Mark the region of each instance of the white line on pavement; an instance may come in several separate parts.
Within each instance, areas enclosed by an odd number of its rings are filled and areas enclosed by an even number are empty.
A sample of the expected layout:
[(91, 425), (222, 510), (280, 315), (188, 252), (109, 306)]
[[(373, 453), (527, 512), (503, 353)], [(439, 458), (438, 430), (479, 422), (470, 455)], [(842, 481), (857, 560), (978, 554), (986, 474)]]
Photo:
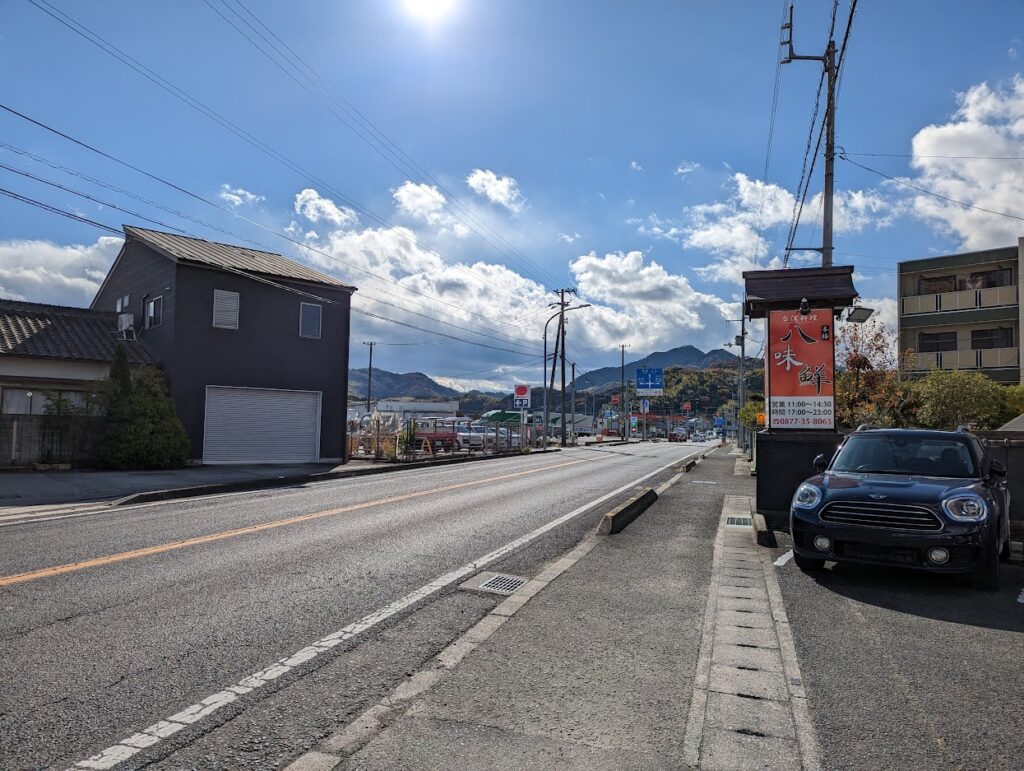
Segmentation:
[(793, 556), (793, 551), (789, 550), (774, 561), (774, 565), (779, 567), (783, 566), (788, 563)]
[(95, 755), (75, 764), (75, 768), (104, 770), (112, 768), (141, 751), (201, 720), (244, 695), (273, 681), (295, 668), (414, 605), (451, 584), (461, 580), (544, 534), (646, 480), (703, 451), (702, 449), (658, 468), (555, 519), (479, 558), (441, 576), (390, 604), (314, 642), (298, 651), (157, 723), (143, 729)]

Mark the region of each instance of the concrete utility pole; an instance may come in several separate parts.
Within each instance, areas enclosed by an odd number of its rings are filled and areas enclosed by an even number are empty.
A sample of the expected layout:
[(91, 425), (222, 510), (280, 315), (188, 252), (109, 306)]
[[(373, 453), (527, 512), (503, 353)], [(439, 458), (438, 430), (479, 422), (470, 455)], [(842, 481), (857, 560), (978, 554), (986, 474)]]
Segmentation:
[(627, 344), (620, 344), (621, 357), (620, 372), (621, 383), (620, 386), (620, 438), (625, 438), (628, 442), (628, 433), (625, 427), (626, 382), (624, 364), (624, 352)]
[[(559, 350), (561, 350), (562, 364), (562, 439), (564, 447), (564, 430), (565, 404), (564, 399), (565, 385), (564, 362), (565, 335), (564, 326), (564, 314), (568, 311), (590, 307), (589, 302), (569, 307), (569, 302), (564, 299), (566, 293), (575, 294), (576, 289), (566, 289), (554, 290), (560, 294), (560, 302), (552, 303), (550, 307), (558, 307), (558, 311), (547, 320), (544, 327), (544, 360), (542, 365), (544, 392), (544, 416), (543, 439), (545, 450), (547, 445), (549, 423), (550, 419), (550, 391), (553, 390), (556, 364), (560, 357)], [(550, 381), (547, 370), (547, 331), (549, 323), (556, 318), (559, 318), (559, 328), (556, 334), (556, 347), (551, 362)]]
[(571, 380), (571, 394), (572, 430), (572, 435), (575, 439), (576, 406), (575, 367), (577, 363), (573, 362), (571, 364), (572, 375)]
[[(823, 63), (827, 80), (827, 96), (825, 118), (825, 132), (826, 136), (823, 202), (823, 217), (822, 246), (816, 250), (822, 254), (822, 267), (831, 267), (833, 259), (833, 198), (834, 178), (835, 132), (836, 49), (834, 39), (829, 40), (824, 54), (820, 56), (795, 55), (793, 44), (793, 6), (789, 5), (789, 22), (782, 25), (782, 30), (789, 35), (782, 43), (788, 47), (787, 57), (782, 60), (783, 64), (799, 60), (819, 61)], [(807, 249), (788, 246), (789, 251), (801, 251)]]
[(376, 342), (372, 341), (363, 341), (363, 344), (369, 346), (369, 356), (368, 379), (366, 410), (369, 415), (371, 408), (372, 382), (372, 372), (373, 348)]
[(567, 291), (572, 292), (575, 290), (559, 289), (562, 316), (560, 320), (559, 330), (561, 337), (561, 354), (560, 358), (561, 372), (561, 386), (560, 401), (561, 405), (560, 424), (561, 432), (560, 447), (566, 447), (566, 406), (565, 402), (566, 390), (565, 322), (564, 315), (566, 304), (565, 295)]

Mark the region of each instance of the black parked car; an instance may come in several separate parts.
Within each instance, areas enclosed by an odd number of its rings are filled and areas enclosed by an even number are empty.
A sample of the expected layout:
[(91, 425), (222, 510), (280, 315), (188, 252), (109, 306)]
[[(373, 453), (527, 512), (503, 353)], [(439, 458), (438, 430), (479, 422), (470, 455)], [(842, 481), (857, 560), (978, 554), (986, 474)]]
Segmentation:
[(816, 475), (802, 483), (792, 499), (790, 521), (796, 563), (804, 571), (820, 570), (827, 560), (890, 564), (943, 573), (970, 573), (974, 587), (993, 591), (999, 588), (999, 561), (1009, 559), (1009, 496), (1004, 465), (988, 456), (978, 438), (965, 431), (861, 428), (846, 437), (829, 463), (823, 454), (814, 459)]

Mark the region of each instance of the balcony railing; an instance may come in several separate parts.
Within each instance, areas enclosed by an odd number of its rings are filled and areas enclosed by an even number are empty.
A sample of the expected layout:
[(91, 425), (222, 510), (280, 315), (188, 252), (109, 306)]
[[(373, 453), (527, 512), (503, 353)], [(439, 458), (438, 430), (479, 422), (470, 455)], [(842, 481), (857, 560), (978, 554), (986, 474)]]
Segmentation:
[(938, 352), (915, 353), (910, 364), (911, 371), (926, 371), (936, 369), (952, 370), (957, 369), (978, 369), (1011, 368), (1019, 366), (1019, 348), (1015, 347), (971, 350), (961, 350)]
[(1018, 301), (1018, 287), (1013, 285), (973, 290), (964, 290), (944, 293), (910, 296), (902, 298), (902, 313), (906, 315), (1016, 305)]

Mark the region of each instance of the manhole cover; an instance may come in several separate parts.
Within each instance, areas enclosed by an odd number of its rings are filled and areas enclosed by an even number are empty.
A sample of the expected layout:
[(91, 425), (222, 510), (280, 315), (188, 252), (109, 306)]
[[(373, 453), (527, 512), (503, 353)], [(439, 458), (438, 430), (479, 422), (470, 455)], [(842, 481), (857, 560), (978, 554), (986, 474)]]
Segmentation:
[(727, 525), (751, 527), (752, 525), (752, 519), (749, 517), (727, 517), (726, 523)]
[(512, 594), (527, 583), (527, 578), (504, 574), (496, 574), (480, 585), (480, 589), (498, 594), (507, 595)]

